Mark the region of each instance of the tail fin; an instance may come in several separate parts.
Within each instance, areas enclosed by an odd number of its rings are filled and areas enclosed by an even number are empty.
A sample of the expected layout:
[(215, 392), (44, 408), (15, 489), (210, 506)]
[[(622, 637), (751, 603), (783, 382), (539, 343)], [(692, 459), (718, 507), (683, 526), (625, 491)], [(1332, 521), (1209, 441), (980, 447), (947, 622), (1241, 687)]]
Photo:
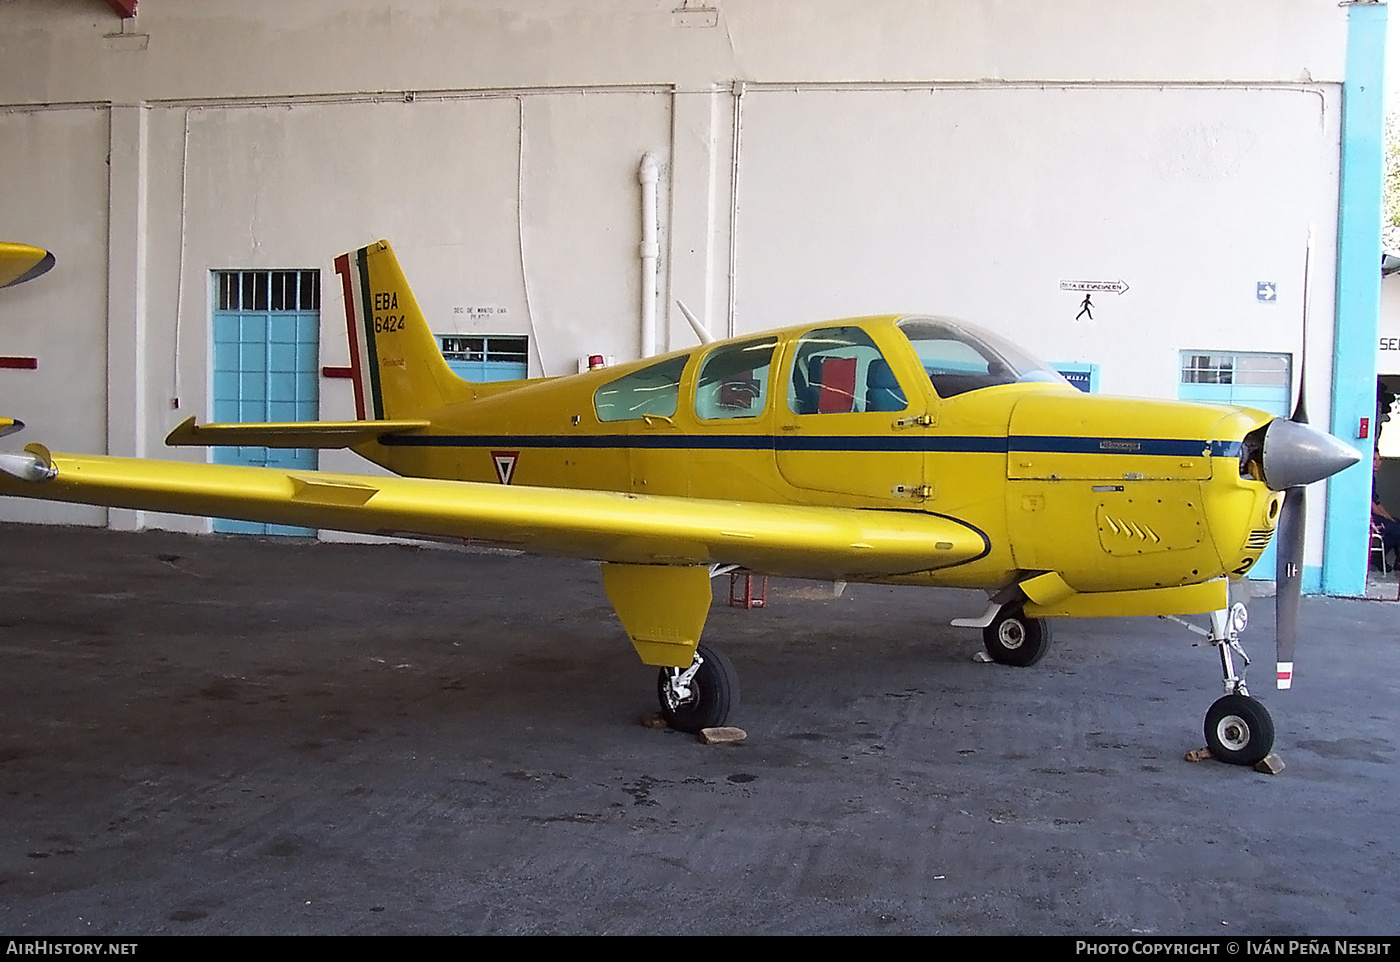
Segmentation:
[(381, 241), (337, 258), (334, 266), (342, 281), (358, 419), (381, 420), (420, 417), (450, 402), (473, 397), (471, 385), (456, 375), (447, 365), (387, 240)]

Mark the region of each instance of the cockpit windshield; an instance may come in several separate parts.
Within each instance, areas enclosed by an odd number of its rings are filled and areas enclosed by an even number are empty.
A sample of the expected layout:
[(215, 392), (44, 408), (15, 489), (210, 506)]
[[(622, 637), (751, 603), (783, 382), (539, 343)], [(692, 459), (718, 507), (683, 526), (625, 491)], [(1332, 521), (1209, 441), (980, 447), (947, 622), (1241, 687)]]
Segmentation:
[(898, 322), (898, 326), (913, 346), (938, 395), (944, 398), (991, 386), (1031, 382), (1039, 382), (1068, 384), (1062, 376), (1028, 354), (996, 335), (971, 325), (946, 318), (911, 316)]

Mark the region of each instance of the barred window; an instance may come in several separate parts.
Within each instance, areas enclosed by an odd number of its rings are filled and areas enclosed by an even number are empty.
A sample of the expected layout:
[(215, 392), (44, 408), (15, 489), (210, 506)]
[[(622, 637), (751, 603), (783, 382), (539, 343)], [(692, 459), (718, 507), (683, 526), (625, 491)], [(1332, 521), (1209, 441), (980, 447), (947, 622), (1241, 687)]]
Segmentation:
[(216, 302), (215, 309), (222, 311), (305, 311), (320, 310), (320, 270), (300, 270), (254, 271), (215, 271)]

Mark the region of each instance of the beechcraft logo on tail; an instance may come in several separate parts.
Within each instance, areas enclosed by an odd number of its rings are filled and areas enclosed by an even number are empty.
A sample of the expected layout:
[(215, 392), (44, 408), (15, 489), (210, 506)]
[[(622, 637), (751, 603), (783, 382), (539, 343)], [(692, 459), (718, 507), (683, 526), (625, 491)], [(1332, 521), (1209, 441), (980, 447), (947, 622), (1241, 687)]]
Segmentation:
[(514, 474), (519, 455), (519, 451), (493, 451), (491, 453), (498, 478), (501, 484), (510, 484)]

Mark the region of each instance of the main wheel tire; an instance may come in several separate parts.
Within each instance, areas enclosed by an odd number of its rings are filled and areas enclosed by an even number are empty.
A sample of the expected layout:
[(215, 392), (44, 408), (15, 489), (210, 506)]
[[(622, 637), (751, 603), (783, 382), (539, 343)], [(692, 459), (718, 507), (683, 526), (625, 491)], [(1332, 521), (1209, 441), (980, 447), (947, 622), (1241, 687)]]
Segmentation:
[(1027, 618), (1018, 605), (1003, 608), (992, 622), (984, 630), (984, 643), (989, 656), (997, 663), (1020, 667), (1032, 666), (1039, 662), (1049, 650), (1052, 638), (1049, 623), (1043, 619)]
[(1212, 756), (1224, 762), (1241, 765), (1253, 765), (1267, 756), (1272, 749), (1275, 735), (1274, 723), (1269, 713), (1259, 701), (1246, 695), (1231, 694), (1222, 697), (1212, 704), (1205, 717), (1204, 735)]
[(669, 679), (684, 669), (662, 668), (658, 674), (657, 691), (661, 710), (671, 728), (688, 733), (696, 733), (705, 728), (721, 726), (726, 722), (730, 713), (739, 706), (740, 690), (737, 674), (727, 657), (717, 650), (701, 643), (696, 650), (702, 662), (690, 684), (691, 696), (673, 706), (668, 698)]

